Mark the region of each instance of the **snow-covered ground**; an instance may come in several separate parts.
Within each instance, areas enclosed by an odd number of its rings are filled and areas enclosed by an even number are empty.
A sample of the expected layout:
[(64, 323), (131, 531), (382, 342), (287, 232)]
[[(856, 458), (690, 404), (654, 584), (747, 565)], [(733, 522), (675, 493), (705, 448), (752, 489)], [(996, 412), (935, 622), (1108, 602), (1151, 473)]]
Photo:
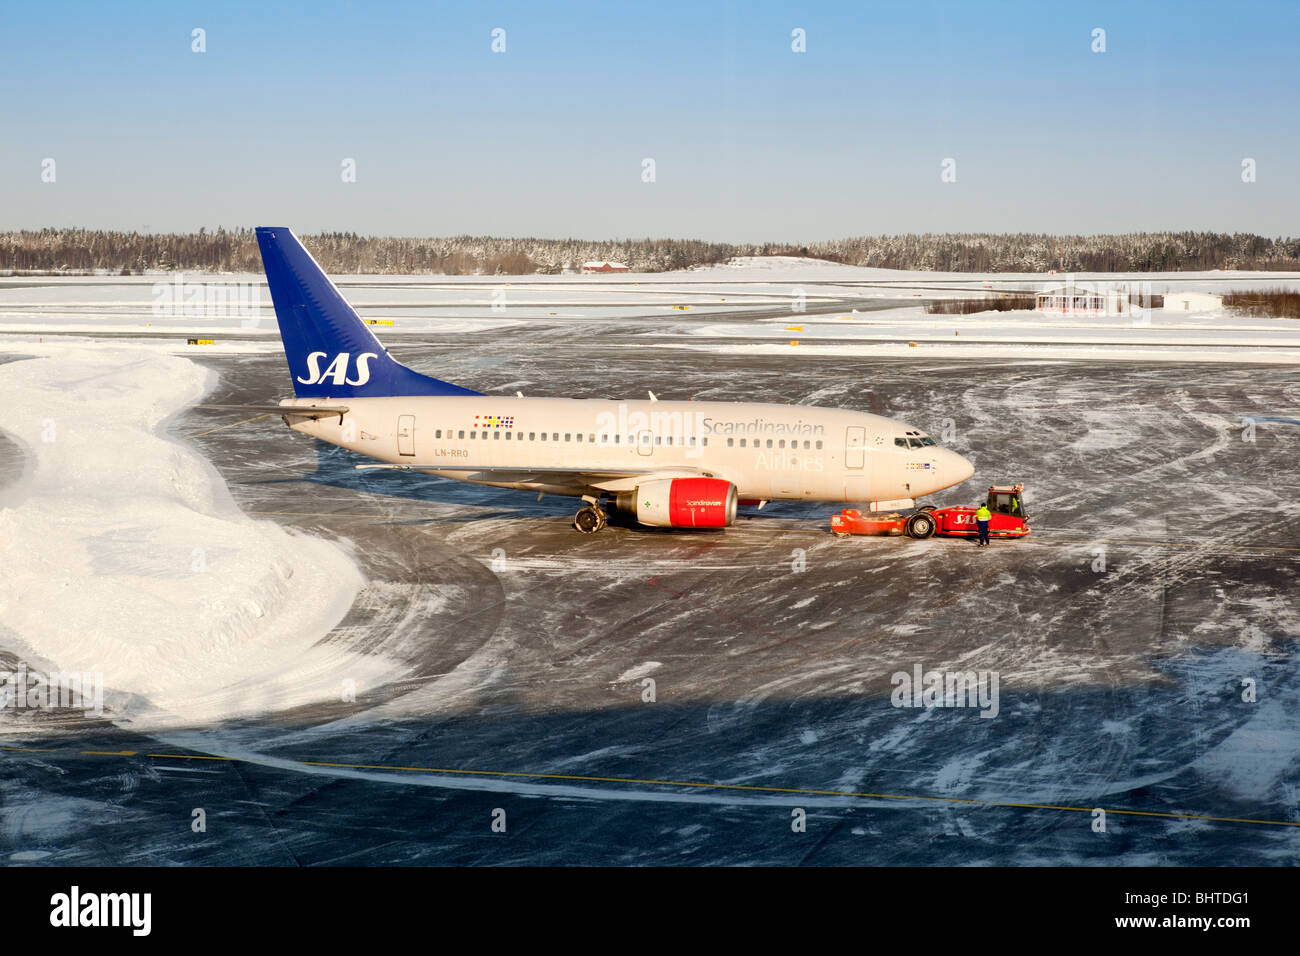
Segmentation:
[[(724, 265), (663, 274), (527, 276), (338, 276), (340, 288), (382, 339), (412, 333), (459, 335), (493, 332), (509, 335), (527, 321), (606, 322), (615, 326), (657, 318), (681, 334), (680, 347), (744, 354), (783, 353), (799, 342), (791, 357), (834, 354), (988, 359), (1037, 358), (1292, 363), (1300, 361), (1300, 320), (1245, 317), (1222, 309), (1193, 313), (1151, 310), (1132, 316), (1071, 317), (1027, 311), (953, 316), (925, 314), (922, 303), (935, 298), (966, 297), (1098, 282), (1121, 284), (1150, 293), (1300, 287), (1300, 273), (1225, 272), (1044, 275), (929, 273), (860, 268), (804, 258), (738, 259)], [(47, 333), (161, 335), (152, 346), (167, 351), (274, 351), (278, 337), (269, 294), (260, 275), (210, 275), (191, 273), (164, 277), (0, 277), (0, 316), (1, 350), (36, 343)], [(187, 346), (179, 336), (215, 337), (214, 345)]]
[(1300, 287), (1300, 273), (1221, 270), (1178, 272), (1141, 272), (1009, 273), (939, 272), (858, 267), (807, 258), (774, 256), (770, 257), (738, 257), (724, 264), (662, 275), (688, 275), (701, 278), (734, 279), (742, 277), (782, 284), (807, 280), (850, 284), (877, 283), (895, 286), (911, 291), (932, 290), (945, 285), (975, 290), (1041, 290), (1070, 284), (1109, 283), (1148, 284), (1155, 294), (1177, 291), (1221, 292), (1233, 288)]
[[(345, 677), (364, 688), (390, 670), (384, 660), (316, 643), (346, 614), (363, 582), (355, 561), (337, 545), (244, 516), (218, 473), (202, 455), (164, 432), (165, 420), (205, 395), (217, 376), (186, 359), (110, 346), (0, 364), (0, 396), (4, 432), (26, 452), (27, 472), (0, 500), (0, 643), (33, 669), (102, 673), (106, 707), (120, 724), (136, 727), (209, 721), (339, 698)], [(10, 730), (31, 730), (19, 711), (9, 711)]]
[[(370, 683), (394, 672), (382, 659), (334, 652), (314, 642), (339, 622), (364, 585), (355, 563), (336, 546), (243, 516), (210, 463), (164, 434), (163, 422), (213, 387), (214, 374), (172, 353), (275, 355), (280, 349), (268, 293), (261, 287), (261, 308), (224, 315), (157, 315), (154, 307), (162, 294), (183, 305), (187, 290), (220, 283), (235, 304), (257, 300), (261, 276), (193, 276), (0, 279), (0, 351), (25, 356), (0, 368), (4, 431), (23, 445), (30, 473), (6, 494), (0, 521), (0, 634), (52, 669), (99, 669), (111, 659), (115, 712), (162, 722), (174, 711), (197, 721), (286, 707), (338, 693), (337, 675)], [(1029, 312), (929, 315), (920, 304), (873, 309), (870, 300), (953, 295), (934, 286), (1057, 282), (1060, 277), (937, 275), (862, 268), (777, 257), (663, 275), (515, 277), (345, 277), (342, 291), (375, 326), (380, 338), (404, 331), (467, 339), (489, 349), (494, 336), (580, 321), (586, 338), (599, 341), (601, 326), (624, 333), (601, 342), (606, 350), (681, 349), (769, 359), (848, 358), (988, 359), (1029, 363), (1107, 360), (1300, 364), (1300, 321), (1245, 317), (1218, 310), (1186, 314), (1153, 309), (1134, 317), (1066, 317)], [(1300, 285), (1288, 274), (1129, 276), (1158, 288)], [(213, 345), (187, 346), (186, 334), (215, 337)], [(792, 290), (805, 296), (800, 306), (820, 313), (793, 312)], [(714, 317), (694, 316), (716, 305)]]
[[(788, 354), (793, 359), (803, 356), (845, 355), (956, 359), (1048, 359), (1278, 363), (1300, 363), (1300, 319), (1246, 317), (1221, 309), (1191, 313), (1148, 310), (1137, 319), (1119, 316), (1071, 317), (1028, 311), (986, 312), (969, 315), (928, 315), (921, 305), (842, 315), (702, 323), (685, 330), (689, 335), (715, 342), (679, 342), (675, 347), (739, 354)], [(782, 340), (778, 343), (755, 343), (753, 339)]]
[[(937, 432), (980, 467), (974, 480), (933, 503), (967, 503), (993, 480), (1028, 480), (1033, 536), (983, 551), (954, 540), (832, 539), (825, 527), (832, 505), (776, 502), (717, 536), (614, 529), (590, 540), (571, 531), (567, 501), (389, 472), (355, 471), (353, 456), (195, 402), (237, 403), (285, 393), (289, 383), (268, 306), (255, 329), (230, 316), (211, 347), (184, 344), (205, 319), (179, 316), (163, 335), (151, 322), (150, 282), (62, 280), (0, 294), (0, 665), (103, 671), (111, 727), (19, 719), (29, 752), (10, 752), (0, 843), (12, 862), (269, 862), (576, 862), (595, 852), (630, 862), (716, 862), (1294, 863), (1297, 837), (1296, 497), (1292, 470), (1297, 393), (1294, 370), (1274, 365), (1300, 348), (1289, 320), (1152, 313), (1150, 324), (1017, 313), (933, 317), (881, 282), (855, 286), (838, 265), (766, 262), (659, 277), (523, 279), (347, 278), (342, 288), (383, 339), (408, 331), (393, 350), (425, 371), (491, 393), (628, 394), (820, 404), (875, 411)], [(1003, 697), (999, 719), (891, 707), (888, 675), (915, 664), (1000, 671)], [(528, 794), (532, 843), (477, 840), (462, 823), (482, 807), (486, 790), (495, 805)], [(234, 812), (199, 846), (173, 827), (178, 788), (199, 782)], [(818, 850), (771, 841), (769, 825), (803, 787)], [(776, 787), (775, 794), (645, 783), (649, 779)], [(162, 752), (235, 756), (240, 764), (145, 757)], [(1087, 810), (1112, 808), (1110, 838), (1092, 833)], [(1205, 816), (1284, 821), (1267, 827), (1208, 822)], [(1258, 681), (1259, 705), (1241, 699), (1242, 676)], [(808, 293), (808, 313), (789, 312), (796, 283)], [(659, 682), (655, 706), (640, 699), (645, 678)], [(1017, 809), (1028, 804), (1075, 807), (1079, 813)], [(345, 681), (355, 681), (357, 701), (339, 704)], [(272, 711), (275, 720), (226, 720)]]

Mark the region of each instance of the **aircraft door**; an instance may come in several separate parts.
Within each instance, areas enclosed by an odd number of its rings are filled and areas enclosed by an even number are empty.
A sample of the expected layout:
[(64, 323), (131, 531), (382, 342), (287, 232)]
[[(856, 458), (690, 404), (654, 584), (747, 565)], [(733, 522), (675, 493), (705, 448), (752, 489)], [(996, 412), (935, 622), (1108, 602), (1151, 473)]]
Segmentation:
[(639, 455), (646, 456), (652, 455), (653, 449), (653, 438), (652, 433), (648, 430), (641, 430), (637, 435), (637, 451)]
[(844, 501), (849, 502), (862, 502), (868, 500), (868, 483), (865, 462), (866, 430), (861, 426), (849, 426), (846, 431), (843, 480), (844, 488)]
[(857, 470), (864, 468), (865, 461), (866, 432), (864, 427), (858, 426), (847, 427), (846, 437), (845, 468)]
[(415, 416), (411, 415), (399, 415), (397, 433), (399, 454), (403, 456), (415, 456)]

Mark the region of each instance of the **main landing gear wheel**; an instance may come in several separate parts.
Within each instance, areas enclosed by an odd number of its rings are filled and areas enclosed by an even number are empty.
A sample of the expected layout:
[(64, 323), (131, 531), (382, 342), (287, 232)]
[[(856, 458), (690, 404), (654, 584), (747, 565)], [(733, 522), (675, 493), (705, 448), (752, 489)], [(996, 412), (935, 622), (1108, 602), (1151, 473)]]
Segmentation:
[(932, 514), (927, 511), (919, 511), (909, 517), (905, 525), (905, 530), (908, 535), (914, 538), (921, 539), (930, 538), (936, 531), (936, 522)]
[(587, 534), (595, 533), (605, 528), (607, 524), (607, 515), (602, 509), (592, 506), (588, 506), (579, 510), (575, 516), (574, 521), (575, 528), (581, 532)]

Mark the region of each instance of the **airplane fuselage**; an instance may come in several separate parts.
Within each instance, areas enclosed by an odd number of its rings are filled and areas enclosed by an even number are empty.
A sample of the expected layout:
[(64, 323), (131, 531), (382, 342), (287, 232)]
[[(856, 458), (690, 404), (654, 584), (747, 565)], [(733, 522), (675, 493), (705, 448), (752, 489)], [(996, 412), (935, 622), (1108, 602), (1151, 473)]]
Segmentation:
[(313, 419), (287, 417), (291, 428), (383, 462), (461, 481), (575, 496), (610, 494), (632, 490), (647, 472), (724, 478), (734, 484), (741, 500), (785, 499), (861, 502), (919, 498), (963, 481), (973, 473), (970, 463), (910, 426), (873, 414), (838, 409), (774, 404), (503, 397), (480, 395), (288, 399), (282, 406), (331, 404), (348, 407), (345, 413)]

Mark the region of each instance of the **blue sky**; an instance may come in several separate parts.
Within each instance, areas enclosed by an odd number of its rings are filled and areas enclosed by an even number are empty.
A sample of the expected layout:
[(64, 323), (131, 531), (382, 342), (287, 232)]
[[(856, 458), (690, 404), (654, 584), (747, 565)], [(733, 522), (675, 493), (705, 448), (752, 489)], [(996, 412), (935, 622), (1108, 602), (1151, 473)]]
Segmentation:
[[(653, 4), (325, 3), (64, 3), (8, 4), (0, 42), (0, 229), (75, 225), (161, 231), (267, 224), (394, 235), (674, 236), (733, 241), (805, 241), (874, 233), (959, 231), (1087, 233), (1191, 228), (1295, 236), (1300, 208), (1300, 3), (718, 3), (659, 0)], [(207, 53), (191, 52), (191, 30), (205, 29)], [(791, 51), (793, 29), (806, 30), (807, 53)], [(956, 183), (940, 182), (945, 158), (956, 160)], [(1256, 161), (1257, 182), (1241, 182), (1241, 162)], [(506, 52), (493, 54), (491, 31), (505, 29)], [(1106, 52), (1092, 53), (1094, 27), (1105, 29)], [(56, 182), (40, 181), (45, 158), (55, 159)], [(356, 160), (356, 182), (340, 179), (345, 158)], [(642, 182), (643, 159), (655, 160), (655, 182)]]

